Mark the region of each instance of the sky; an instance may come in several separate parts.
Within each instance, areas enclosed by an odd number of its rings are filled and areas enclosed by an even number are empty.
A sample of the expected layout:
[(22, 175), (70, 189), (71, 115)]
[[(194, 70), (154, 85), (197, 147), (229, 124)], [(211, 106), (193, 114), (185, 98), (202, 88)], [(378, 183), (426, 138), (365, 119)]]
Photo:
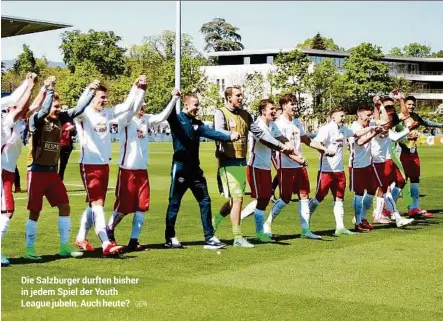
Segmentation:
[[(191, 35), (198, 50), (203, 51), (204, 40), (199, 30), (202, 24), (216, 17), (223, 18), (238, 28), (246, 49), (290, 48), (319, 32), (324, 36), (331, 38), (341, 47), (350, 48), (362, 42), (369, 42), (379, 45), (386, 52), (393, 47), (402, 47), (412, 41), (430, 45), (434, 51), (443, 50), (443, 2), (425, 2), (399, 1), (385, 2), (362, 1), (358, 2), (318, 1), (305, 2), (296, 1), (182, 1), (182, 32)], [(22, 52), (23, 43), (29, 44), (36, 57), (46, 56), (48, 60), (62, 62), (62, 55), (58, 48), (61, 43), (60, 35), (63, 31), (78, 29), (85, 32), (90, 29), (107, 31), (111, 30), (124, 39), (118, 44), (127, 48), (135, 44), (140, 44), (145, 36), (158, 35), (163, 29), (175, 30), (175, 1), (141, 1), (135, 2), (119, 1), (1, 1), (1, 14), (6, 15), (71, 24), (73, 28), (2, 39), (1, 44), (1, 60), (13, 59)]]

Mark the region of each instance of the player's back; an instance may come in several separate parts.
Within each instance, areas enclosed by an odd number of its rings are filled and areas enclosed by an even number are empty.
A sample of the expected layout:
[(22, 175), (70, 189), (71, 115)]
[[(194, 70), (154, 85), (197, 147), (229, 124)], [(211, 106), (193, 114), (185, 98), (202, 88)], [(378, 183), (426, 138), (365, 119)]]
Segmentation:
[(149, 137), (148, 133), (149, 123), (149, 115), (145, 115), (140, 118), (135, 117), (120, 131), (119, 135), (120, 153), (118, 163), (122, 168), (135, 170), (138, 169), (147, 169), (149, 150)]
[[(249, 133), (248, 142), (249, 156), (248, 165), (251, 166), (262, 169), (271, 170), (271, 160), (272, 154), (271, 149), (263, 144), (258, 140), (254, 137), (252, 133)], [(271, 121), (268, 127), (260, 117), (256, 122), (262, 130), (266, 131), (274, 137), (281, 135), (277, 127), (273, 121)]]

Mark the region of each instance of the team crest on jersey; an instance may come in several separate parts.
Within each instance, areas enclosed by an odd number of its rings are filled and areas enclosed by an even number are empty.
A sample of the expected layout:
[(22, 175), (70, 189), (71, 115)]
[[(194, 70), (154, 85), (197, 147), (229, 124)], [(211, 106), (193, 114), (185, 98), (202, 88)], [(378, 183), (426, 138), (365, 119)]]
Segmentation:
[(137, 129), (137, 137), (140, 139), (144, 139), (146, 136), (145, 131), (144, 131), (141, 129)]
[(106, 132), (108, 130), (107, 128), (107, 124), (104, 122), (101, 121), (97, 123), (94, 127), (94, 131), (100, 133)]
[(57, 124), (56, 124), (52, 122), (48, 122), (46, 123), (45, 123), (44, 127), (44, 131), (49, 131), (49, 132), (53, 130), (53, 129), (57, 129), (58, 128)]
[(197, 125), (193, 125), (194, 130), (197, 130), (199, 126)]
[(182, 177), (179, 177), (178, 180), (181, 184), (182, 183), (186, 180)]
[(237, 125), (235, 120), (232, 118), (231, 118), (229, 122), (229, 126), (232, 128), (236, 127), (236, 125)]

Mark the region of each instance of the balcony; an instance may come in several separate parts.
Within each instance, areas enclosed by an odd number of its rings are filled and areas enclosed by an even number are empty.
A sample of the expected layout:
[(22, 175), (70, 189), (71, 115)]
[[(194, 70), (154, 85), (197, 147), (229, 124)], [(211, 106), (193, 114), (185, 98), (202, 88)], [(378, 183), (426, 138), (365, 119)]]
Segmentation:
[(395, 70), (390, 70), (389, 73), (391, 76), (402, 77), (409, 80), (418, 81), (422, 81), (439, 82), (443, 81), (443, 71), (400, 71), (393, 69)]

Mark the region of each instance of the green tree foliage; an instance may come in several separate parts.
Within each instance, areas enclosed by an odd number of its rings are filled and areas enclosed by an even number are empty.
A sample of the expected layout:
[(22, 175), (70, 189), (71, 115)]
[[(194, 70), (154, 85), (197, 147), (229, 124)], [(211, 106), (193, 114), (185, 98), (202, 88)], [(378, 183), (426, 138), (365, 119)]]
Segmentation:
[(38, 73), (38, 69), (36, 65), (36, 60), (33, 52), (28, 45), (24, 44), (23, 45), (23, 52), (19, 54), (13, 65), (12, 69), (16, 74), (20, 75), (24, 75), (28, 72), (33, 72)]
[(304, 41), (304, 42), (297, 44), (297, 48), (300, 49), (317, 49), (321, 50), (340, 51), (344, 51), (345, 49), (335, 44), (332, 38), (328, 38), (324, 37), (318, 32), (313, 38), (309, 38)]
[(67, 31), (62, 34), (62, 43), (60, 47), (62, 51), (65, 63), (71, 72), (74, 72), (78, 65), (82, 63), (89, 62), (93, 64), (100, 73), (106, 76), (117, 76), (122, 74), (124, 70), (124, 56), (126, 49), (119, 46), (118, 42), (122, 39), (112, 31), (100, 31), (90, 30), (86, 33), (83, 33), (78, 30), (73, 31)]
[(238, 33), (239, 29), (226, 21), (225, 19), (221, 18), (214, 18), (212, 21), (204, 23), (201, 27), (200, 31), (204, 36), (206, 44), (204, 48), (206, 52), (207, 51), (230, 51), (243, 50), (244, 46), (241, 42), (242, 39), (240, 34)]
[(243, 86), (243, 92), (245, 100), (245, 105), (253, 112), (257, 112), (258, 108), (259, 101), (264, 98), (264, 84), (265, 78), (261, 72), (256, 72), (247, 75), (245, 82)]
[(405, 45), (401, 50), (399, 47), (395, 47), (390, 50), (388, 54), (394, 56), (400, 56), (413, 57), (422, 58), (431, 56), (431, 47), (427, 45), (422, 44), (415, 42)]
[(207, 119), (213, 109), (218, 109), (224, 106), (224, 100), (220, 91), (220, 87), (215, 83), (211, 83), (204, 87), (204, 91), (200, 92), (199, 98), (200, 100), (201, 110), (200, 115), (200, 119)]
[(369, 43), (363, 43), (353, 48), (350, 56), (344, 62), (345, 71), (343, 75), (346, 89), (346, 98), (345, 106), (349, 112), (355, 112), (357, 106), (371, 104), (371, 100), (373, 95), (380, 92), (389, 92), (392, 88), (392, 80), (388, 73), (389, 67), (381, 61), (383, 54), (379, 47)]
[(440, 51), (432, 53), (431, 56), (431, 57), (436, 58), (443, 58), (443, 50), (440, 50)]

